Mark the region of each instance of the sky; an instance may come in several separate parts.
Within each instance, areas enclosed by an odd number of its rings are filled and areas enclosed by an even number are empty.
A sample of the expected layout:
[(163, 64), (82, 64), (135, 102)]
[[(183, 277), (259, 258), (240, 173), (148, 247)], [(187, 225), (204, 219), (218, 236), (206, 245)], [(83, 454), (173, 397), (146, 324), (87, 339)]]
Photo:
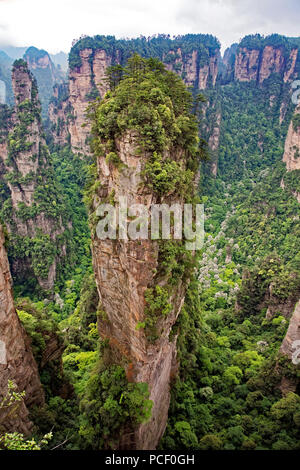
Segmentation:
[(99, 34), (114, 35), (118, 38), (145, 36), (161, 33), (173, 35), (191, 33), (214, 34), (222, 43), (222, 51), (233, 43), (238, 41), (247, 34), (260, 33), (265, 35), (276, 33), (292, 36), (300, 36), (300, 0), (0, 0), (0, 45), (32, 46), (45, 49), (51, 53), (62, 51), (69, 52), (73, 39), (78, 39), (82, 34), (91, 35)]

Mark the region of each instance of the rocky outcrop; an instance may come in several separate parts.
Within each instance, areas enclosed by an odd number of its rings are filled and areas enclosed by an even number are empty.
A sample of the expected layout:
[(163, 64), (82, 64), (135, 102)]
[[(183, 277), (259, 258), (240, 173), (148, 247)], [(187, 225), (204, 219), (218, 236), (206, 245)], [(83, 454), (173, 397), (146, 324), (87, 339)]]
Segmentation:
[(281, 49), (277, 49), (271, 46), (266, 46), (263, 51), (259, 71), (259, 83), (261, 83), (271, 75), (271, 73), (279, 73), (283, 72), (284, 68), (285, 60)]
[(40, 50), (34, 47), (29, 47), (26, 51), (24, 55), (24, 59), (27, 63), (29, 69), (33, 74), (37, 81), (38, 87), (40, 92), (40, 96), (42, 107), (43, 113), (43, 117), (46, 117), (47, 113), (48, 106), (52, 96), (52, 92), (54, 85), (62, 83), (64, 79), (64, 75), (61, 70), (57, 69), (53, 63), (48, 52), (44, 50)]
[(68, 98), (68, 85), (69, 84), (65, 83), (60, 85), (55, 85), (53, 91), (53, 96), (49, 104), (48, 111), (48, 115), (50, 123), (51, 128), (50, 129), (51, 135), (53, 139), (54, 144), (62, 146), (69, 142), (70, 142), (70, 137), (69, 128), (74, 120), (73, 109)]
[(215, 176), (217, 175), (218, 167), (218, 161), (217, 152), (219, 148), (220, 135), (221, 129), (220, 130), (221, 122), (221, 113), (217, 112), (215, 121), (212, 132), (208, 140), (208, 145), (211, 152), (212, 157), (211, 170), (213, 175)]
[(53, 63), (49, 55), (46, 51), (38, 49), (34, 47), (29, 47), (26, 51), (24, 55), (24, 59), (27, 63), (28, 67), (33, 70), (42, 69), (48, 69), (54, 82), (57, 77), (57, 72)]
[(209, 59), (209, 63), (199, 68), (198, 83), (198, 87), (200, 90), (204, 90), (208, 87), (208, 83), (210, 79), (212, 84), (210, 85), (215, 86), (216, 81), (218, 73), (218, 65), (219, 55), (217, 54), (215, 55)]
[(292, 79), (292, 77), (295, 71), (296, 62), (298, 57), (298, 49), (294, 48), (290, 53), (289, 59), (287, 64), (285, 68), (284, 77), (284, 81), (285, 83)]
[(76, 151), (87, 153), (90, 151), (88, 139), (90, 134), (90, 127), (87, 123), (86, 114), (86, 110), (89, 102), (92, 98), (91, 93), (96, 90), (102, 98), (107, 90), (107, 86), (104, 80), (107, 67), (111, 65), (112, 59), (104, 50), (96, 50), (95, 52), (91, 49), (84, 49), (79, 52), (81, 60), (81, 66), (77, 68), (70, 70), (69, 77), (69, 102), (74, 112), (74, 118), (69, 125), (69, 131), (71, 138), (71, 146)]
[(296, 305), (294, 310), (290, 319), (288, 330), (280, 348), (280, 352), (285, 355), (286, 355), (292, 360), (293, 353), (296, 351), (294, 345), (295, 341), (300, 341), (300, 300)]
[(221, 71), (222, 75), (226, 82), (228, 81), (232, 81), (233, 77), (234, 67), (238, 45), (236, 42), (229, 47), (225, 50), (220, 66)]
[(238, 48), (235, 60), (235, 70), (234, 74), (235, 80), (243, 82), (256, 81), (260, 84), (264, 82), (273, 73), (280, 73), (285, 83), (293, 78), (298, 53), (298, 49), (292, 49), (288, 59), (286, 59), (283, 48), (267, 45), (262, 49), (249, 49), (246, 47), (240, 47)]
[[(95, 234), (92, 238), (94, 270), (102, 309), (105, 313), (106, 319), (99, 320), (99, 331), (101, 336), (108, 339), (127, 361), (127, 376), (130, 381), (148, 383), (150, 388), (150, 398), (153, 402), (152, 417), (151, 421), (139, 427), (129, 441), (127, 434), (122, 437), (119, 448), (154, 449), (159, 441), (165, 429), (170, 399), (169, 388), (170, 378), (176, 365), (176, 338), (170, 340), (169, 335), (183, 304), (186, 286), (180, 281), (169, 300), (173, 308), (166, 318), (160, 318), (157, 327), (159, 332), (157, 341), (152, 344), (147, 340), (143, 328), (138, 329), (138, 325), (145, 321), (145, 291), (154, 284), (155, 273), (158, 268), (158, 243), (151, 240), (100, 240)], [(139, 137), (132, 132), (127, 132), (117, 143), (119, 158), (127, 168), (121, 171), (106, 162), (105, 157), (99, 155), (97, 160), (99, 181), (101, 181), (100, 193), (102, 198), (108, 198), (112, 193), (117, 207), (119, 196), (126, 195), (128, 206), (135, 204), (144, 204), (149, 214), (151, 205), (157, 203), (157, 197), (148, 189), (143, 187), (141, 173), (148, 155), (139, 156), (137, 150)], [(172, 159), (180, 160), (182, 155), (180, 151)], [(160, 285), (164, 285), (168, 281), (164, 279)]]
[[(286, 334), (279, 351), (280, 354), (288, 357), (292, 363), (296, 366), (299, 362), (300, 348), (300, 300), (296, 305), (289, 322), (289, 326)], [(288, 376), (283, 376), (280, 383), (279, 388), (284, 396), (291, 392), (296, 392), (298, 381), (296, 377)]]
[[(107, 67), (111, 64), (111, 58), (102, 50), (98, 50), (93, 53), (92, 49), (85, 49), (79, 52), (81, 60), (81, 67), (70, 70), (69, 79), (69, 102), (62, 104), (62, 108), (66, 108), (69, 104), (73, 112), (73, 118), (68, 124), (68, 129), (70, 136), (71, 147), (76, 151), (87, 153), (90, 152), (88, 138), (90, 134), (90, 128), (86, 121), (86, 110), (89, 102), (92, 98), (91, 93), (97, 91), (102, 98), (107, 90), (107, 86), (104, 80)], [(50, 115), (50, 120), (52, 120)]]
[(260, 51), (255, 49), (249, 50), (245, 47), (238, 50), (236, 57), (235, 64), (235, 80), (243, 82), (249, 82), (247, 81), (257, 80), (259, 64)]
[[(173, 223), (167, 241), (161, 238), (154, 228), (153, 210), (159, 209), (156, 205), (166, 204), (160, 210), (177, 204), (181, 214), (184, 202), (195, 194), (195, 182), (198, 165), (195, 159), (198, 148), (197, 128), (186, 111), (184, 98), (175, 104), (175, 94), (166, 92), (165, 84), (169, 82), (170, 76), (157, 65), (157, 74), (153, 74), (153, 62), (136, 56), (129, 63), (129, 78), (125, 78), (96, 108), (93, 120), (93, 145), (97, 166), (97, 174), (90, 192), (89, 204), (94, 272), (100, 301), (98, 324), (100, 334), (110, 346), (110, 358), (119, 358), (115, 363), (124, 367), (128, 382), (147, 384), (153, 404), (151, 420), (141, 425), (131, 421), (128, 431), (123, 432), (114, 447), (122, 449), (155, 449), (165, 429), (170, 399), (170, 383), (177, 371), (176, 348), (177, 333), (173, 328), (183, 305), (192, 270), (193, 253), (186, 249), (184, 241), (172, 236), (176, 231)], [(108, 238), (105, 233), (100, 232), (102, 221), (99, 210), (104, 202), (119, 213), (115, 236)], [(191, 133), (179, 142), (173, 134), (173, 126), (180, 126), (182, 122), (192, 125)], [(142, 102), (145, 109), (149, 108), (149, 116), (158, 116), (144, 120), (143, 127), (132, 128), (130, 122), (140, 122)], [(161, 181), (172, 167), (176, 174), (171, 180), (186, 181), (188, 187)], [(120, 114), (107, 115), (107, 108), (120, 99), (124, 100)], [(144, 82), (159, 93), (159, 102), (144, 95)], [(128, 80), (133, 85), (138, 101), (133, 105), (131, 96), (124, 98), (124, 91), (128, 89)], [(156, 121), (160, 130), (158, 135), (145, 133)], [(167, 122), (159, 113), (164, 106), (169, 106), (170, 112)], [(123, 127), (109, 127), (113, 117)], [(176, 87), (184, 92), (184, 83), (174, 81)], [(130, 121), (122, 121), (119, 116), (132, 116)], [(161, 136), (165, 136), (168, 145), (161, 144)], [(176, 225), (180, 217), (178, 213), (174, 218)]]
[[(294, 118), (293, 118), (289, 126), (287, 137), (285, 143), (285, 147), (284, 151), (283, 160), (286, 164), (287, 170), (289, 171), (296, 170), (300, 170), (300, 124), (298, 125)], [(295, 113), (294, 117), (300, 116), (300, 110), (299, 105)]]
[(274, 315), (279, 312), (283, 316), (288, 319), (291, 315), (295, 307), (297, 300), (299, 296), (299, 289), (295, 288), (294, 290), (290, 292), (288, 297), (284, 299), (280, 298), (274, 294), (274, 287), (273, 283), (270, 283), (265, 296), (264, 300), (261, 304), (262, 308), (267, 306), (266, 317), (268, 319), (272, 319)]
[(15, 276), (35, 276), (43, 289), (48, 290), (53, 287), (56, 275), (57, 261), (67, 253), (63, 235), (64, 229), (61, 213), (62, 204), (55, 184), (53, 170), (50, 163), (49, 152), (47, 148), (41, 123), (40, 108), (36, 83), (28, 69), (26, 63), (22, 60), (16, 62), (13, 69), (12, 79), (16, 105), (6, 121), (6, 127), (2, 131), (3, 138), (0, 144), (0, 159), (2, 170), (1, 178), (3, 183), (7, 188), (7, 194), (2, 202), (2, 216), (11, 235), (12, 272)]
[(19, 432), (23, 433), (27, 435), (32, 428), (32, 424), (29, 419), (27, 406), (36, 405), (43, 405), (44, 401), (44, 394), (40, 383), (37, 365), (33, 357), (30, 346), (30, 341), (25, 332), (21, 324), (16, 312), (13, 301), (11, 283), (11, 278), (7, 256), (5, 248), (5, 240), (2, 228), (0, 225), (0, 404), (7, 393), (8, 381), (10, 380), (14, 382), (19, 392), (25, 391), (25, 396), (23, 401), (15, 403), (11, 406), (0, 407), (0, 431)]
[(92, 89), (92, 70), (90, 61), (90, 57), (92, 53), (92, 49), (86, 49), (79, 52), (82, 63), (81, 67), (78, 69), (71, 70), (69, 76), (69, 100), (74, 111), (75, 117), (74, 124), (71, 124), (70, 131), (72, 149), (79, 151), (90, 152), (87, 143), (87, 139), (90, 133), (90, 126), (82, 127), (86, 121), (86, 110), (88, 103), (88, 93), (90, 93)]

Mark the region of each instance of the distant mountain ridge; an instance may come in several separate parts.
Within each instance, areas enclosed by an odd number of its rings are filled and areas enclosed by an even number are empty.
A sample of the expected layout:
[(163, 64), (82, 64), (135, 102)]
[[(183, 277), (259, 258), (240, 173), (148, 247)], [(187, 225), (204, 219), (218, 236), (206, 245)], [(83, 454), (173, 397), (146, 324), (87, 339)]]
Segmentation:
[(11, 70), (12, 64), (15, 59), (24, 58), (35, 77), (39, 87), (44, 119), (47, 115), (48, 105), (53, 94), (53, 88), (55, 84), (59, 84), (63, 82), (65, 78), (65, 73), (67, 66), (67, 55), (62, 52), (52, 55), (46, 51), (32, 46), (28, 48), (22, 47), (4, 46), (0, 53), (0, 79), (2, 83), (0, 86), (0, 99), (3, 104), (13, 104), (13, 96), (11, 82)]

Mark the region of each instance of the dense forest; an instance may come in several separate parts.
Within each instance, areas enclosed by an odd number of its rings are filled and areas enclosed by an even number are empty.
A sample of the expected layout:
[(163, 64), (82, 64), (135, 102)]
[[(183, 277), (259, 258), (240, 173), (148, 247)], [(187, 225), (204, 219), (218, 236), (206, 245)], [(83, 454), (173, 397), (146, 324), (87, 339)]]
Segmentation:
[[(288, 132), (300, 133), (299, 118), (291, 99), (291, 80), (298, 77), (300, 59), (291, 59), (294, 50), (298, 50), (299, 39), (280, 36), (246, 36), (233, 51), (231, 61), (221, 63), (219, 42), (213, 35), (189, 35), (172, 38), (168, 35), (119, 41), (113, 36), (81, 37), (68, 54), (70, 71), (81, 76), (82, 51), (91, 50), (88, 60), (92, 65), (97, 51), (104, 51), (111, 59), (103, 77), (108, 90), (101, 97), (93, 77), (86, 118), (91, 128), (89, 153), (75, 151), (71, 144), (70, 127), (64, 143), (55, 140), (58, 134), (40, 106), (38, 91), (49, 104), (50, 75), (33, 77), (24, 60), (16, 61), (13, 66), (32, 78), (31, 97), (0, 108), (0, 144), (6, 149), (0, 159), (0, 215), (6, 238), (5, 244), (13, 276), (13, 294), (16, 312), (30, 340), (45, 398), (43, 405), (28, 404), (29, 418), (32, 423), (31, 437), (1, 422), (1, 410), (15, 408), (25, 400), (21, 390), (11, 380), (4, 394), (0, 388), (0, 449), (38, 449), (91, 450), (136, 448), (127, 436), (151, 423), (156, 404), (151, 395), (153, 383), (136, 379), (133, 355), (116, 343), (111, 319), (104, 306), (106, 300), (102, 273), (108, 266), (100, 264), (95, 232), (98, 220), (95, 208), (99, 201), (116, 205), (116, 190), (128, 176), (128, 195), (132, 194), (137, 177), (130, 166), (135, 159), (143, 162), (137, 195), (145, 194), (159, 203), (183, 202), (205, 204), (205, 239), (201, 251), (189, 252), (175, 240), (159, 241), (155, 247), (158, 263), (143, 293), (144, 317), (131, 331), (132, 350), (143, 340), (152, 354), (157, 354), (161, 344), (177, 348), (176, 371), (169, 374), (171, 392), (167, 423), (156, 448), (164, 450), (300, 450), (300, 368), (282, 349), (300, 294), (300, 266), (299, 167), (287, 172), (283, 157)], [(187, 89), (184, 82), (187, 78), (179, 61), (190, 62), (193, 51), (197, 51), (196, 67), (197, 77), (217, 57), (219, 72), (215, 83), (208, 81), (205, 89), (198, 90), (199, 78)], [(239, 80), (237, 68), (250, 50), (258, 50), (258, 79)], [(269, 75), (260, 80), (265, 47), (281, 51), (280, 70), (269, 68)], [(51, 102), (59, 114), (68, 99), (68, 85), (61, 85), (62, 96), (53, 96)], [(57, 266), (53, 286), (42, 284), (54, 262)], [(35, 171), (24, 172), (20, 165), (26, 159), (36, 166)], [(72, 124), (76, 114), (68, 102), (65, 116)], [(26, 52), (36, 60), (46, 53), (32, 48)], [(41, 136), (37, 154), (32, 153), (35, 132)], [(141, 243), (140, 260), (146, 264), (147, 247)], [(116, 242), (110, 256), (115, 262), (119, 248)], [(30, 201), (13, 196), (30, 191)], [(180, 297), (182, 301), (177, 316), (173, 311)], [(31, 228), (40, 222), (42, 216), (43, 222), (35, 232)], [(19, 228), (23, 223), (28, 227), (26, 234)], [(108, 280), (114, 286), (117, 282), (112, 275)], [(293, 65), (292, 78), (285, 78)], [(300, 149), (295, 147), (295, 162)], [(137, 134), (139, 146), (133, 147)]]

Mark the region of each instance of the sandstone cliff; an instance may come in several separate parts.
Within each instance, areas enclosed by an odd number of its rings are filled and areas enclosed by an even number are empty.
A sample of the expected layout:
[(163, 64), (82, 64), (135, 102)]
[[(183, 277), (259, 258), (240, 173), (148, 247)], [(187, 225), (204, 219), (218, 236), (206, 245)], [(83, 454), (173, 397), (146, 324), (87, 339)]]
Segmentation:
[(202, 63), (201, 56), (201, 51), (196, 49), (192, 50), (192, 52), (183, 54), (183, 53), (180, 47), (176, 51), (172, 50), (167, 53), (163, 58), (163, 62), (165, 63), (167, 69), (180, 75), (183, 79), (186, 85), (186, 86), (196, 88), (202, 90), (206, 89), (210, 80), (210, 85), (214, 86), (216, 82), (218, 71), (218, 62), (220, 55), (218, 50), (215, 51), (214, 55), (207, 60), (206, 63)]
[(11, 245), (12, 267), (13, 274), (19, 276), (35, 276), (43, 289), (47, 290), (53, 288), (58, 260), (66, 254), (66, 243), (62, 218), (63, 208), (63, 203), (57, 189), (41, 123), (40, 108), (36, 83), (23, 60), (15, 62), (12, 77), (16, 105), (14, 109), (8, 112), (1, 130), (2, 136), (0, 145), (1, 181), (6, 190), (1, 210), (2, 216), (11, 235), (12, 241)]
[(220, 136), (221, 130), (220, 126), (221, 124), (221, 114), (222, 113), (218, 112), (216, 114), (214, 124), (213, 122), (212, 132), (208, 140), (208, 145), (211, 152), (211, 170), (213, 175), (215, 176), (217, 175), (218, 167), (218, 158), (217, 154), (219, 147)]
[(7, 392), (8, 380), (13, 381), (16, 385), (19, 392), (25, 391), (24, 401), (18, 403), (11, 406), (0, 409), (0, 431), (20, 432), (25, 434), (29, 433), (32, 425), (28, 417), (28, 413), (27, 406), (36, 405), (42, 405), (44, 402), (44, 394), (40, 383), (37, 365), (33, 357), (30, 346), (30, 341), (21, 325), (14, 306), (11, 287), (11, 278), (8, 261), (4, 245), (5, 241), (2, 228), (0, 225), (0, 403)]
[(236, 54), (234, 69), (234, 76), (235, 80), (243, 82), (255, 81), (260, 84), (264, 82), (273, 72), (281, 75), (284, 82), (291, 80), (294, 76), (296, 62), (298, 54), (298, 49), (292, 49), (287, 58), (282, 47), (278, 47), (267, 45), (261, 49), (255, 49), (244, 47), (239, 47)]
[(260, 54), (259, 50), (248, 50), (245, 48), (243, 48), (237, 52), (235, 63), (235, 72), (234, 76), (236, 80), (241, 81), (246, 81), (257, 80), (258, 72), (259, 58)]
[(43, 113), (43, 117), (47, 117), (47, 112), (48, 106), (52, 96), (52, 91), (55, 84), (59, 84), (63, 82), (64, 76), (63, 72), (56, 67), (53, 63), (48, 53), (44, 50), (40, 50), (34, 47), (29, 47), (26, 51), (24, 55), (24, 59), (27, 63), (29, 69), (33, 74), (37, 81), (38, 86), (39, 90)]
[(296, 109), (294, 116), (289, 126), (287, 137), (285, 143), (285, 148), (283, 157), (283, 161), (285, 162), (288, 171), (296, 170), (300, 170), (300, 124), (299, 120), (297, 120), (300, 116), (300, 110), (299, 105)]
[[(58, 142), (65, 138), (66, 133), (63, 127), (57, 134), (57, 119), (62, 117), (62, 110), (71, 106), (73, 118), (68, 120), (64, 112), (65, 126), (70, 137), (71, 146), (75, 152), (90, 153), (89, 143), (90, 127), (86, 119), (86, 109), (90, 101), (98, 95), (102, 98), (107, 90), (107, 85), (105, 78), (107, 67), (117, 64), (124, 65), (131, 53), (135, 50), (131, 40), (126, 42), (125, 46), (117, 41), (108, 50), (95, 46), (91, 38), (86, 39), (91, 39), (90, 43), (94, 47), (79, 48), (76, 52), (78, 65), (70, 67), (69, 78), (69, 95), (64, 104), (60, 103), (60, 111), (55, 111), (55, 106), (50, 108), (50, 121), (55, 125), (54, 140)], [(141, 55), (159, 57), (165, 64), (167, 69), (176, 73), (181, 76), (186, 85), (197, 90), (202, 90), (215, 85), (217, 79), (220, 56), (219, 48), (215, 47), (209, 53), (202, 44), (189, 47), (188, 53), (183, 46), (175, 47), (176, 41), (169, 40), (168, 45), (169, 50), (163, 53), (159, 50), (152, 49), (146, 44)], [(181, 42), (185, 44), (183, 35)], [(70, 56), (74, 53), (71, 51)]]
[[(148, 383), (150, 387), (150, 398), (154, 403), (151, 422), (141, 426), (135, 433), (134, 446), (138, 449), (153, 449), (159, 441), (165, 428), (169, 405), (169, 384), (172, 371), (176, 363), (176, 340), (170, 341), (169, 334), (182, 306), (184, 298), (184, 286), (180, 283), (169, 300), (173, 306), (172, 310), (159, 326), (159, 338), (153, 345), (148, 342), (143, 329), (137, 330), (137, 326), (145, 321), (145, 300), (144, 296), (146, 289), (153, 285), (158, 264), (158, 244), (149, 240), (134, 241), (110, 240), (100, 240), (93, 235), (93, 261), (101, 305), (107, 316), (107, 321), (99, 321), (99, 335), (110, 339), (111, 343), (125, 356), (128, 362), (127, 373), (131, 381)], [(144, 204), (150, 214), (150, 205), (157, 203), (157, 198), (149, 191), (139, 189), (142, 181), (140, 174), (145, 162), (146, 156), (141, 157), (136, 155), (138, 137), (129, 132), (117, 142), (118, 154), (121, 160), (128, 168), (121, 173), (106, 163), (104, 157), (98, 157), (99, 180), (104, 188), (100, 195), (106, 197), (114, 191), (116, 202), (120, 196), (126, 195), (129, 206), (136, 204)], [(120, 446), (128, 447), (128, 436), (124, 435)]]

